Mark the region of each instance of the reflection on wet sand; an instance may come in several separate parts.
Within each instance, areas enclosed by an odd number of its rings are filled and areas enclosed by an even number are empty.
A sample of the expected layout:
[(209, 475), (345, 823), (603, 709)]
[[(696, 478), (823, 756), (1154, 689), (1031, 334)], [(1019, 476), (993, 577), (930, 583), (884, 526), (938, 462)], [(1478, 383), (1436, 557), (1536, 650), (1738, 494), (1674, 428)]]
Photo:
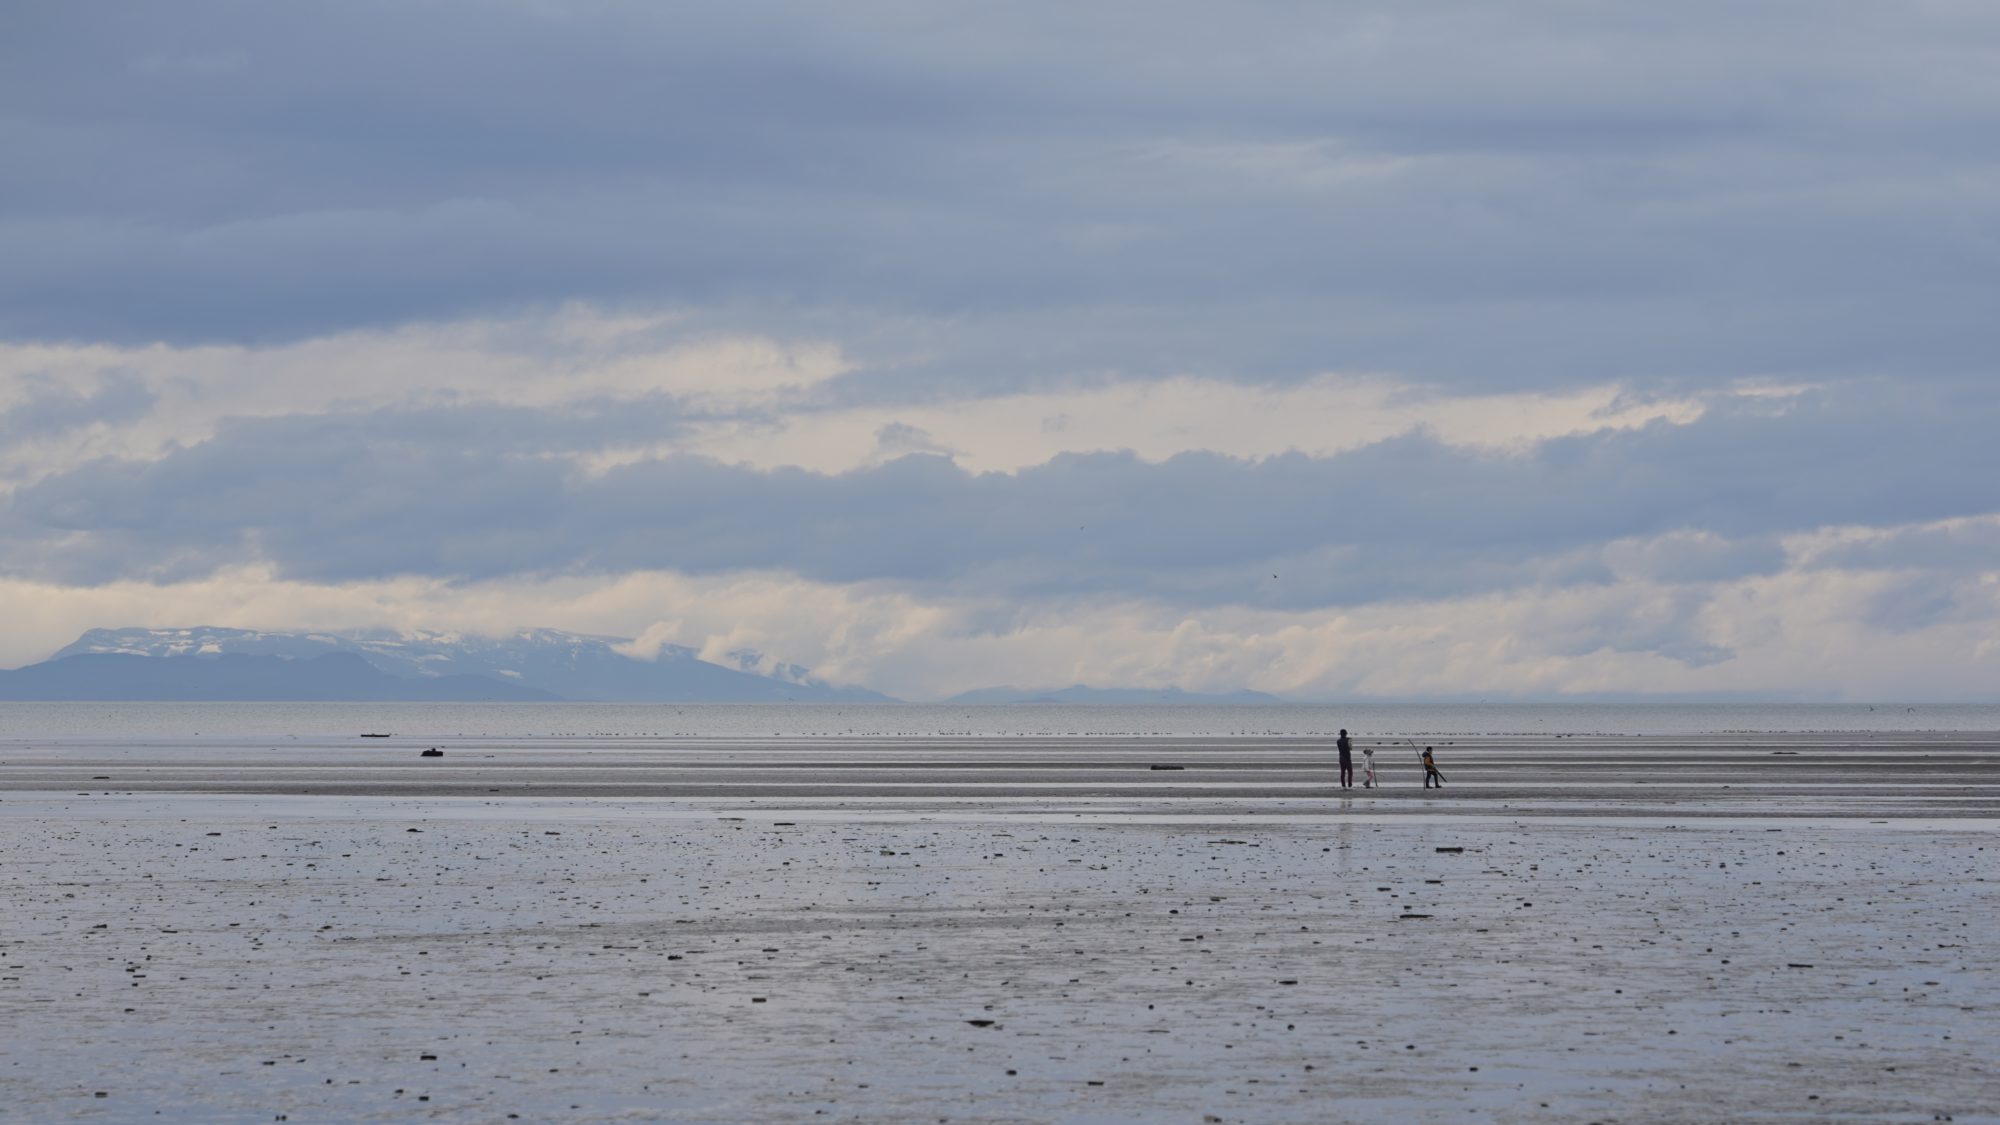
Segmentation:
[(1964, 736), (1704, 738), (1643, 747), (1463, 738), (1441, 753), (1452, 788), (1425, 794), (1413, 756), (1381, 755), (1387, 789), (1338, 791), (1325, 747), (1282, 740), (623, 744), (441, 743), (442, 758), (418, 759), (419, 746), (11, 744), (0, 753), (0, 853), (6, 856), (0, 1015), (10, 1030), (0, 1100), (27, 1119), (370, 1120), (375, 1118), (972, 1121), (1583, 1119), (1675, 1120), (1977, 1117), (1993, 1104), (1990, 1053), (2000, 960), (1983, 931), (2000, 912), (1992, 880), (2000, 754), (1991, 738)]

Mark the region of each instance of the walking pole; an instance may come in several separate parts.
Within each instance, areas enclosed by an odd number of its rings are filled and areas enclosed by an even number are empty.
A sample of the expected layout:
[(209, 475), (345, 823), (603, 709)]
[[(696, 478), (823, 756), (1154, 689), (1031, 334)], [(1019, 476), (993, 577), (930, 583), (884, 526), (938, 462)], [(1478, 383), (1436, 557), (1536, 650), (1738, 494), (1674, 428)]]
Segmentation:
[(1416, 753), (1425, 772), (1424, 780), (1428, 788), (1428, 778), (1434, 771), (1441, 785), (1446, 780), (1441, 771), (1435, 771), (1429, 763), (1424, 762), (1422, 749), (1411, 739), (1403, 739), (1408, 742)]
[(1441, 788), (1446, 779), (1441, 771), (1436, 770), (1430, 762), (1424, 760), (1423, 750), (1417, 748), (1415, 742), (1407, 739), (1417, 753), (1425, 771), (1425, 781), (1427, 786), (1429, 777), (1434, 774), (1438, 778)]

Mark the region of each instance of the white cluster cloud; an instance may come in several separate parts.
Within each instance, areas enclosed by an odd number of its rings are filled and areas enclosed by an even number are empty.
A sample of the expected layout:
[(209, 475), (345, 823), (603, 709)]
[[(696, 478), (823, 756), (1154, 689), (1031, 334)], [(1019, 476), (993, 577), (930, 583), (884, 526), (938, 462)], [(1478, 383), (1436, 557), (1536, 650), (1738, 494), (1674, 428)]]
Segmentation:
[(920, 435), (961, 465), (975, 472), (1010, 472), (1044, 463), (1065, 452), (1131, 451), (1151, 462), (1198, 450), (1251, 459), (1295, 451), (1323, 457), (1420, 430), (1449, 445), (1519, 451), (1556, 436), (1641, 426), (1656, 420), (1687, 422), (1701, 416), (1702, 400), (1688, 395), (1631, 401), (1619, 387), (1589, 387), (1552, 393), (1457, 394), (1419, 391), (1403, 381), (1380, 376), (1330, 374), (1276, 386), (1188, 376), (1154, 380), (1117, 380), (1064, 389), (901, 406), (818, 410), (747, 423), (733, 420), (697, 423), (680, 449), (765, 469), (789, 465), (834, 473), (899, 456), (910, 448), (881, 441), (884, 424)]
[(689, 333), (672, 314), (618, 315), (575, 303), (543, 315), (411, 325), (385, 330), (360, 330), (269, 345), (67, 344), (0, 341), (0, 418), (56, 388), (86, 396), (124, 385), (145, 393), (151, 407), (140, 414), (80, 420), (81, 424), (19, 433), (0, 441), (0, 487), (103, 457), (143, 459), (205, 440), (228, 418), (307, 414), (388, 407), (492, 405), (544, 408), (595, 400), (669, 399), (691, 414), (740, 414), (780, 407), (843, 373), (849, 366), (836, 346), (813, 341), (788, 346), (760, 336)]
[(1452, 0), (1418, 6), (1015, 3), (914, 19), (904, 4), (308, 6), (246, 17), (241, 4), (46, 5), (0, 73), (7, 207), (0, 224), (0, 592), (17, 627), (0, 648), (30, 661), (93, 624), (391, 625), (495, 632), (538, 623), (807, 663), (829, 677), (922, 697), (997, 681), (1253, 686), (1297, 695), (1699, 691), (1987, 696), (2000, 499), (1994, 335), (1996, 205), (1992, 5), (1752, 7), (1718, 2), (1546, 9)]
[[(1636, 394), (1618, 385), (1477, 394), (1426, 387), (1380, 374), (1330, 374), (1276, 383), (1193, 376), (1092, 378), (1032, 389), (853, 399), (842, 346), (692, 333), (680, 317), (569, 306), (542, 316), (422, 325), (265, 346), (0, 345), (0, 413), (15, 429), (0, 453), (11, 490), (0, 531), (18, 563), (0, 593), (21, 611), (0, 660), (31, 662), (92, 625), (425, 628), (499, 634), (531, 624), (632, 636), (635, 656), (684, 643), (716, 659), (751, 648), (833, 679), (925, 699), (1001, 682), (1253, 687), (1300, 698), (1591, 693), (1985, 694), (1999, 574), (1976, 563), (1999, 529), (1983, 494), (1931, 497), (1932, 517), (1896, 521), (1897, 497), (1933, 478), (1924, 456), (1962, 464), (1979, 427), (1951, 398), (1760, 379), (1698, 393)], [(1855, 461), (1843, 490), (1717, 500), (1772, 476), (1792, 441)]]
[[(1301, 699), (1685, 694), (1903, 700), (1989, 699), (2000, 667), (2000, 567), (1949, 579), (1958, 604), (1950, 618), (1913, 630), (1869, 617), (1870, 603), (1913, 579), (1909, 569), (1795, 567), (1773, 574), (1674, 581), (1638, 578), (1608, 584), (1521, 590), (1289, 612), (1226, 606), (1191, 611), (1134, 599), (1076, 598), (1026, 605), (971, 596), (925, 596), (880, 585), (812, 582), (779, 571), (698, 578), (654, 571), (602, 576), (453, 583), (417, 577), (333, 584), (287, 580), (264, 568), (235, 569), (165, 586), (131, 580), (77, 588), (0, 578), (0, 601), (24, 609), (0, 646), (0, 663), (32, 662), (87, 628), (108, 624), (319, 629), (372, 627), (505, 634), (527, 623), (637, 639), (626, 651), (644, 659), (666, 644), (689, 645), (712, 659), (746, 648), (808, 664), (821, 677), (922, 700), (995, 684), (1056, 688), (1074, 682), (1221, 690), (1249, 687)], [(1836, 531), (1798, 537), (1785, 548), (1795, 560), (1808, 560), (1831, 544), (1925, 530)], [(1671, 555), (1686, 550), (1685, 536), (1618, 545), (1616, 554)], [(1687, 648), (1703, 648), (1715, 656), (1689, 660)]]
[[(593, 472), (673, 454), (694, 454), (761, 469), (796, 467), (835, 474), (923, 450), (940, 452), (971, 472), (1018, 471), (1067, 453), (1131, 451), (1151, 462), (1198, 450), (1251, 459), (1295, 451), (1323, 457), (1417, 430), (1452, 445), (1517, 451), (1562, 435), (1695, 420), (1712, 394), (1635, 397), (1618, 385), (1482, 394), (1420, 387), (1388, 375), (1332, 373), (1276, 384), (1187, 375), (1158, 378), (1096, 378), (1061, 387), (997, 394), (969, 388), (912, 402), (847, 404), (826, 395), (826, 385), (853, 368), (836, 343), (690, 335), (672, 314), (620, 315), (573, 304), (547, 316), (407, 326), (267, 346), (65, 345), (0, 343), (0, 415), (55, 385), (81, 395), (126, 385), (148, 396), (148, 411), (22, 437), (0, 448), (0, 487), (102, 457), (145, 459), (208, 439), (224, 419), (377, 409), (490, 405), (539, 408), (649, 400), (670, 403), (681, 426), (659, 440), (633, 444), (610, 438), (573, 455)], [(1770, 393), (1755, 385), (1722, 393)]]

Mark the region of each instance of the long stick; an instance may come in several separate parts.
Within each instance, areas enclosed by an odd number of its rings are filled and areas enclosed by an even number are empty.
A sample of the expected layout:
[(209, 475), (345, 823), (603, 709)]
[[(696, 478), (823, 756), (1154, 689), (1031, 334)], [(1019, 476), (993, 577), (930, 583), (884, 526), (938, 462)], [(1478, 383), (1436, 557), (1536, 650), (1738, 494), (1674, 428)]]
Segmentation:
[[(1423, 752), (1412, 740), (1407, 738), (1403, 740), (1409, 743), (1417, 754), (1421, 764), (1423, 761)], [(1427, 774), (1434, 771), (1428, 763), (1424, 763)], [(1444, 776), (1440, 771), (1436, 773), (1441, 782), (1445, 780)]]

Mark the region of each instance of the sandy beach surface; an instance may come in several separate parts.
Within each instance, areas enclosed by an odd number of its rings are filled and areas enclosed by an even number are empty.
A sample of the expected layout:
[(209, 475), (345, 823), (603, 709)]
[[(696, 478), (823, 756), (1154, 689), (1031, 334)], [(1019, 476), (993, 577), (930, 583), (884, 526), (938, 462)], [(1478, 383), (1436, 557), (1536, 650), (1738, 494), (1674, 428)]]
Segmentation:
[(1408, 745), (1379, 751), (1386, 788), (1339, 790), (1323, 742), (1274, 738), (603, 739), (12, 740), (0, 745), (0, 1119), (26, 1121), (1271, 1121), (2000, 1121), (2000, 863), (2000, 735), (1879, 734), (1454, 739), (1436, 743), (1447, 789), (1425, 792)]

